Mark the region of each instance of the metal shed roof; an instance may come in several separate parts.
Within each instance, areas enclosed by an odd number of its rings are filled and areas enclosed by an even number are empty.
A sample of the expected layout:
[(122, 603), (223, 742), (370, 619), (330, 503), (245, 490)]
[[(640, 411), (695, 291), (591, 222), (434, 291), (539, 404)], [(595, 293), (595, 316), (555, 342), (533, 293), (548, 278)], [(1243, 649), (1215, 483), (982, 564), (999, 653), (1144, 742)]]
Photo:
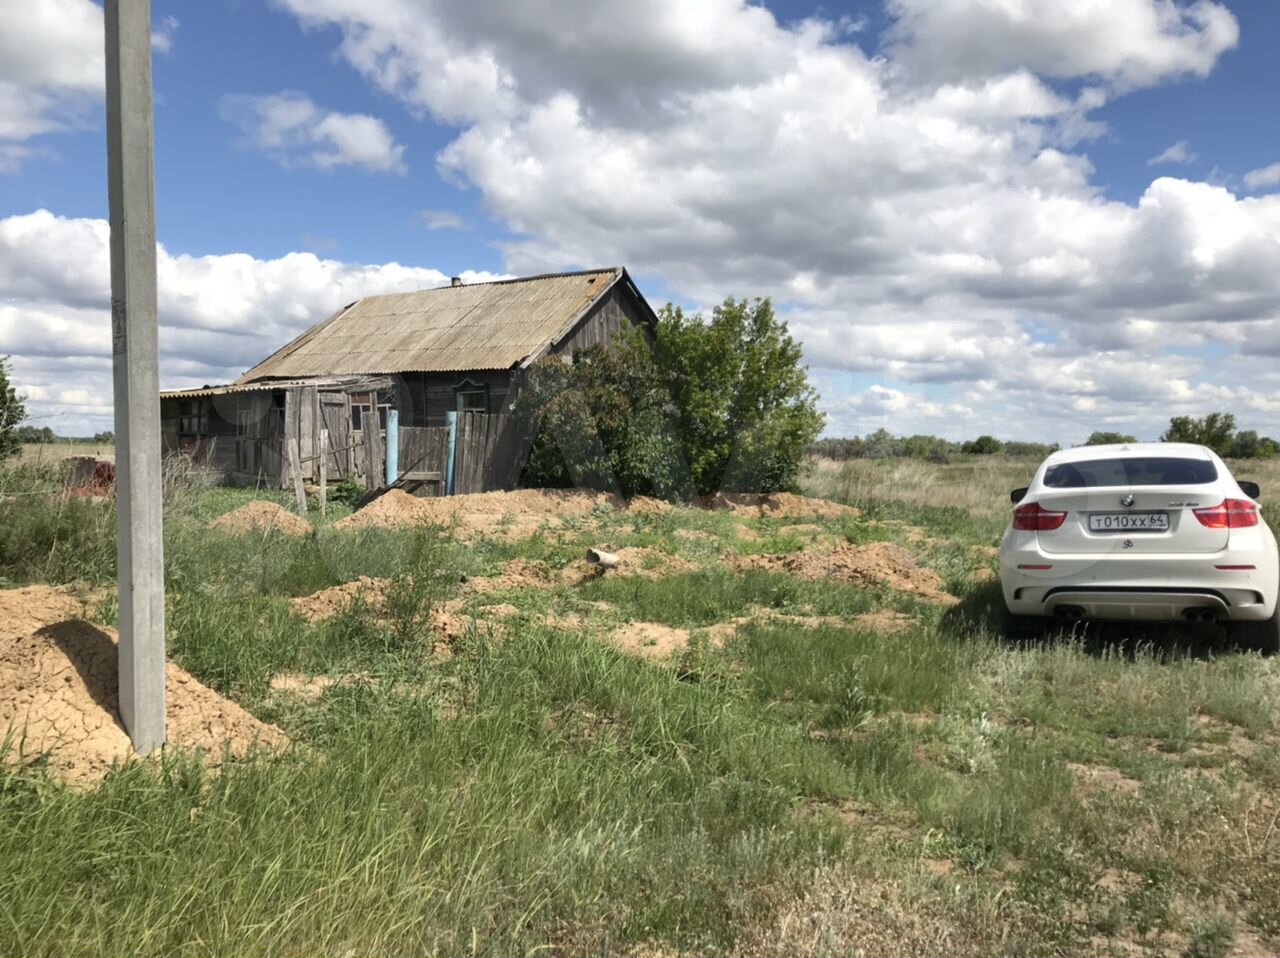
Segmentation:
[(265, 378), (355, 374), (509, 369), (542, 351), (566, 335), (584, 314), (625, 276), (625, 269), (613, 268), (485, 283), (459, 285), (409, 293), (370, 296), (359, 300), (310, 329), (237, 379), (237, 384)]

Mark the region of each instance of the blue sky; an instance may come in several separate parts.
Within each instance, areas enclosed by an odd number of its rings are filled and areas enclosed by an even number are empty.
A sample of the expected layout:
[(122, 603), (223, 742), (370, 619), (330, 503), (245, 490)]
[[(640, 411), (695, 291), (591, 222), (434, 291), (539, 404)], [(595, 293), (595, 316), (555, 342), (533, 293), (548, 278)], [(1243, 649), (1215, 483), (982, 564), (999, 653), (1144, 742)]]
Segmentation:
[[(884, 3), (747, 5), (735, 0), (655, 0), (654, 4), (536, 0), (515, 9), (491, 0), (154, 0), (157, 172), (165, 383), (178, 386), (225, 379), (356, 295), (468, 278), (624, 263), (652, 301), (707, 307), (726, 295), (772, 295), (802, 341), (835, 435), (888, 429), (1071, 442), (1102, 426), (1154, 435), (1172, 413), (1232, 409), (1248, 427), (1280, 435), (1272, 356), (1280, 350), (1280, 166), (1280, 135), (1271, 101), (1280, 71), (1267, 46), (1280, 32), (1280, 5), (1260, 0), (1217, 3), (888, 0)], [(51, 0), (36, 13), (17, 4), (0, 12), (0, 131), (0, 345), (37, 418), (66, 433), (110, 427), (110, 377), (105, 351), (105, 149), (99, 85), (100, 7), (90, 0)]]

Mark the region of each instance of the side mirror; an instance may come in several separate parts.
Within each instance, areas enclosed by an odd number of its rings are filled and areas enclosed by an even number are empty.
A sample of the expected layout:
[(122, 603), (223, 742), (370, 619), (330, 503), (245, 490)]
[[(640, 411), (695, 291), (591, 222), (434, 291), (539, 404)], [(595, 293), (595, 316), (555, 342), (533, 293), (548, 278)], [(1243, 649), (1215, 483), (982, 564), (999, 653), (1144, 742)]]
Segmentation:
[(1022, 501), (1028, 491), (1028, 487), (1020, 487), (1011, 491), (1010, 495), (1010, 499), (1012, 503), (1016, 504)]
[(1250, 481), (1238, 481), (1239, 487), (1246, 495), (1255, 500), (1260, 498), (1261, 494), (1261, 490), (1258, 483)]

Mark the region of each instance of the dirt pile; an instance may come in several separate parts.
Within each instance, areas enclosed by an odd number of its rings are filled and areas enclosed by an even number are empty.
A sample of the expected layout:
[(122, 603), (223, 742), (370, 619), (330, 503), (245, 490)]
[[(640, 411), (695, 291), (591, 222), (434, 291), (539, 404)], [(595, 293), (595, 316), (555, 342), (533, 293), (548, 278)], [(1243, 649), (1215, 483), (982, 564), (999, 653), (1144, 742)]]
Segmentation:
[(68, 589), (39, 585), (0, 591), (0, 643), (28, 635), (47, 625), (84, 615), (84, 602)]
[(837, 519), (861, 514), (860, 510), (828, 500), (812, 498), (788, 493), (719, 493), (698, 501), (698, 507), (715, 511), (724, 511), (752, 517)]
[[(85, 785), (98, 780), (117, 762), (133, 755), (129, 739), (118, 717), (117, 639), (114, 632), (65, 615), (78, 613), (78, 601), (61, 590), (40, 587), (0, 592), (0, 736), (11, 729), (13, 738), (9, 761), (32, 762), (48, 751), (52, 774), (71, 783)], [(270, 748), (284, 747), (288, 740), (281, 730), (260, 721), (171, 663), (166, 666), (167, 729), (169, 746), (204, 750), (215, 767), (227, 747), (235, 757), (243, 755), (256, 744)]]
[(420, 499), (399, 490), (392, 490), (350, 516), (334, 524), (336, 528), (354, 529), (370, 527), (393, 528), (429, 523), (457, 526), (462, 532), (502, 533), (514, 538), (530, 534), (543, 524), (556, 525), (566, 517), (582, 516), (601, 506), (622, 507), (622, 501), (610, 494), (584, 489), (558, 490), (528, 489)]
[(502, 572), (495, 576), (478, 576), (468, 579), (463, 587), (466, 592), (476, 594), (502, 590), (526, 588), (544, 588), (553, 585), (552, 579), (544, 563), (517, 557), (508, 563)]
[(673, 507), (669, 502), (645, 496), (635, 496), (627, 502), (626, 511), (633, 514), (662, 514), (669, 513)]
[(785, 555), (749, 555), (739, 557), (734, 564), (739, 568), (779, 571), (809, 580), (834, 579), (872, 586), (884, 586), (911, 594), (926, 601), (953, 604), (959, 600), (944, 591), (942, 579), (931, 570), (919, 566), (913, 554), (899, 544), (879, 542), (858, 546), (845, 545), (825, 554), (802, 552)]
[(297, 597), (290, 600), (290, 604), (295, 613), (307, 621), (313, 623), (338, 615), (345, 611), (358, 599), (364, 602), (371, 610), (378, 611), (383, 607), (388, 580), (361, 576), (355, 580), (325, 589), (307, 596)]
[(695, 567), (681, 556), (662, 552), (648, 547), (627, 547), (617, 551), (618, 566), (607, 570), (584, 559), (575, 560), (564, 567), (560, 573), (560, 581), (568, 585), (575, 586), (587, 581), (607, 575), (612, 577), (629, 576), (663, 577), (692, 571)]
[(689, 636), (688, 630), (653, 623), (635, 622), (621, 627), (610, 636), (610, 641), (624, 652), (650, 659), (662, 659), (688, 646)]
[(274, 530), (288, 536), (304, 536), (313, 530), (311, 523), (301, 516), (290, 512), (278, 504), (270, 501), (256, 500), (216, 518), (209, 526), (214, 529), (232, 534), (260, 533), (264, 535)]

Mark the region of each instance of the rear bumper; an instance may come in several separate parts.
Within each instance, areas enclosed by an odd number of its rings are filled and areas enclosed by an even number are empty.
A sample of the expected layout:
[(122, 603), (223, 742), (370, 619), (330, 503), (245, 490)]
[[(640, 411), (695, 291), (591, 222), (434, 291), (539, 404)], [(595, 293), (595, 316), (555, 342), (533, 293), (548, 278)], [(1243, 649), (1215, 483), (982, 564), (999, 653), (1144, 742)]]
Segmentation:
[[(1212, 613), (1214, 618), (1237, 621), (1265, 620), (1273, 614), (1280, 589), (1280, 571), (1275, 550), (1267, 544), (1256, 550), (1233, 549), (1208, 555), (1059, 555), (1040, 552), (1032, 535), (1029, 541), (1006, 540), (1001, 555), (1001, 581), (1006, 605), (1013, 614), (1035, 616), (1082, 615), (1088, 618), (1155, 621), (1184, 619), (1190, 610)], [(1250, 566), (1254, 569), (1220, 569), (1221, 565)], [(1019, 566), (1049, 566), (1028, 570)]]

